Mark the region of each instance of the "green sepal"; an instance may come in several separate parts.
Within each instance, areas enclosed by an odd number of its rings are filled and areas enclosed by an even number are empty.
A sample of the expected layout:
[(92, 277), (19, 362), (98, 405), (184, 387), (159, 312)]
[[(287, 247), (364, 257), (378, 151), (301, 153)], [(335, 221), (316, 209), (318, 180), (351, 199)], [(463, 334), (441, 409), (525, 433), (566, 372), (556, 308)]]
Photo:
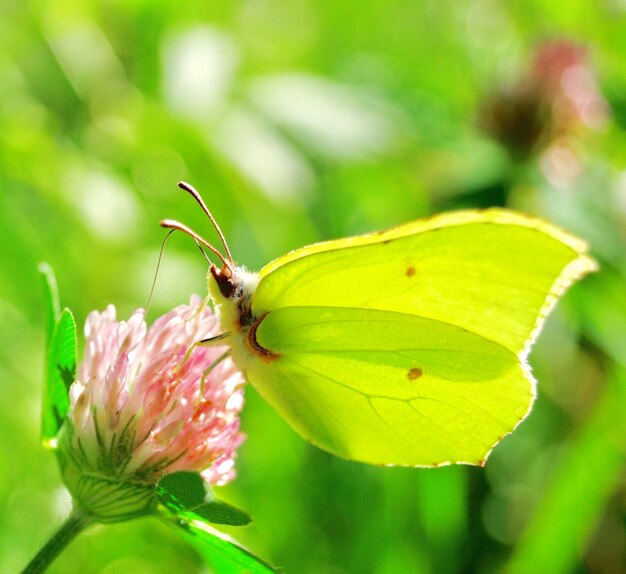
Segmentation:
[(194, 519), (186, 514), (175, 516), (169, 515), (167, 522), (174, 527), (190, 541), (205, 561), (212, 571), (222, 574), (269, 574), (279, 572), (274, 567), (252, 553), (246, 548), (230, 537), (216, 530), (202, 520)]
[(76, 323), (70, 310), (65, 308), (61, 313), (51, 335), (47, 351), (47, 360), (45, 386), (43, 395), (41, 436), (44, 446), (55, 448), (54, 440), (66, 416), (70, 406), (69, 395), (69, 388), (75, 378), (77, 349), (76, 336)]
[(177, 516), (184, 516), (191, 520), (201, 520), (212, 523), (234, 526), (243, 526), (248, 524), (253, 520), (247, 513), (229, 504), (217, 499), (211, 489), (198, 473), (186, 471), (181, 471), (165, 475), (157, 484), (157, 495), (160, 503)]

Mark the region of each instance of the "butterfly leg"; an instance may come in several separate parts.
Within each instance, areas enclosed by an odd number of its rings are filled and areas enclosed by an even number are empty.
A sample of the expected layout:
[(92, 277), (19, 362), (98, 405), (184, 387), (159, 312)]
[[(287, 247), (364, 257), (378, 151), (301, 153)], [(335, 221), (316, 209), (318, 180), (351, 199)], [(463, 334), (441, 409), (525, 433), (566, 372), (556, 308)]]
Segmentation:
[(225, 332), (210, 338), (204, 339), (194, 344), (194, 345), (201, 345), (210, 347), (215, 346), (219, 346), (224, 344), (232, 334), (229, 332)]
[(207, 377), (216, 366), (220, 364), (223, 360), (229, 356), (230, 351), (227, 350), (214, 360), (204, 371), (201, 378), (200, 383), (200, 389), (201, 391), (200, 396), (204, 396), (205, 386), (205, 382)]
[[(200, 345), (212, 347), (213, 346), (218, 346), (223, 345), (230, 335), (231, 334), (227, 332), (219, 335), (198, 341), (192, 344), (188, 349), (183, 359), (180, 364), (182, 366), (189, 358), (191, 354), (196, 347)], [(217, 362), (220, 362), (225, 357), (221, 356), (220, 357)]]

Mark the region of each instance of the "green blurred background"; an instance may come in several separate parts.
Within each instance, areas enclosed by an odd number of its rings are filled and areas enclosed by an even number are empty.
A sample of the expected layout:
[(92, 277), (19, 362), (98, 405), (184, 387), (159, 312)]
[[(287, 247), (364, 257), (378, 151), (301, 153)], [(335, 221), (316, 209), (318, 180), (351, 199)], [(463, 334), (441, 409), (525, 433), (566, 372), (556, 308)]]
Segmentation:
[[(47, 260), (56, 270), (63, 303), (72, 308), (81, 324), (89, 310), (114, 302), (121, 318), (146, 303), (164, 233), (157, 223), (164, 217), (180, 219), (215, 240), (201, 210), (175, 184), (183, 178), (198, 187), (223, 228), (236, 259), (254, 269), (289, 250), (311, 242), (377, 229), (452, 208), (506, 205), (545, 217), (588, 239), (602, 270), (571, 290), (550, 319), (530, 358), (540, 383), (538, 400), (529, 418), (492, 453), (486, 468), (454, 467), (435, 469), (377, 468), (339, 460), (304, 443), (249, 387), (243, 425), (248, 437), (238, 456), (238, 480), (220, 493), (256, 517), (252, 526), (233, 532), (238, 539), (289, 573), (626, 573), (626, 134), (626, 4), (625, 0), (531, 1), (527, 2), (396, 0), (343, 3), (310, 0), (222, 2), (134, 0), (46, 1), (1, 0), (0, 21), (0, 572), (18, 572), (59, 524), (69, 504), (52, 455), (41, 448), (38, 436), (44, 345), (44, 301), (36, 263)], [(55, 573), (207, 573), (199, 556), (163, 524), (148, 519), (91, 530), (77, 538), (50, 570)], [(168, 242), (150, 314), (152, 318), (205, 289), (206, 262), (189, 239), (178, 234)]]

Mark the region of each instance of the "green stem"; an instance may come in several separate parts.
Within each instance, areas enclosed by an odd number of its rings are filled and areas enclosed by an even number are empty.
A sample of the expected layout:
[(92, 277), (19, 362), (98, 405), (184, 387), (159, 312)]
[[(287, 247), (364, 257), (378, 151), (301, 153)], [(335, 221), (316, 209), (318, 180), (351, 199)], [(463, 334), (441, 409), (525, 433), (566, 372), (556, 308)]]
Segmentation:
[(85, 515), (80, 511), (72, 510), (72, 511), (60, 528), (49, 540), (37, 554), (23, 571), (22, 574), (38, 574), (44, 572), (57, 557), (76, 536), (92, 522), (91, 518)]

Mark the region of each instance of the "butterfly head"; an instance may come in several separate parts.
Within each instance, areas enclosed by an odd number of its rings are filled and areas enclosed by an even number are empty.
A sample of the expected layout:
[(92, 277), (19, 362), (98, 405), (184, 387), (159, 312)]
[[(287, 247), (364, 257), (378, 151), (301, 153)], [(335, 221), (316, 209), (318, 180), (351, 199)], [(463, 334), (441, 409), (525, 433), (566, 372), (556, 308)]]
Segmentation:
[(259, 282), (259, 275), (248, 271), (243, 267), (235, 265), (226, 241), (217, 223), (199, 194), (193, 187), (184, 182), (180, 182), (179, 187), (191, 195), (200, 206), (212, 223), (221, 240), (224, 249), (223, 253), (187, 226), (177, 221), (168, 219), (161, 221), (161, 226), (173, 230), (179, 230), (192, 237), (198, 246), (208, 259), (203, 247), (207, 249), (220, 259), (221, 267), (210, 262), (208, 277), (208, 288), (224, 331), (233, 331), (244, 330), (255, 321), (251, 308), (252, 296)]
[(215, 303), (222, 303), (228, 301), (236, 303), (238, 307), (242, 309), (249, 308), (249, 304), (252, 296), (259, 282), (259, 278), (258, 274), (248, 271), (244, 266), (236, 266), (224, 265), (220, 268), (213, 264), (209, 268), (208, 280), (209, 292)]
[(229, 265), (225, 264), (220, 268), (213, 264), (211, 264), (209, 270), (209, 290), (211, 285), (211, 275), (214, 280), (222, 296), (227, 299), (231, 299), (236, 290), (236, 281), (234, 278), (233, 270)]

